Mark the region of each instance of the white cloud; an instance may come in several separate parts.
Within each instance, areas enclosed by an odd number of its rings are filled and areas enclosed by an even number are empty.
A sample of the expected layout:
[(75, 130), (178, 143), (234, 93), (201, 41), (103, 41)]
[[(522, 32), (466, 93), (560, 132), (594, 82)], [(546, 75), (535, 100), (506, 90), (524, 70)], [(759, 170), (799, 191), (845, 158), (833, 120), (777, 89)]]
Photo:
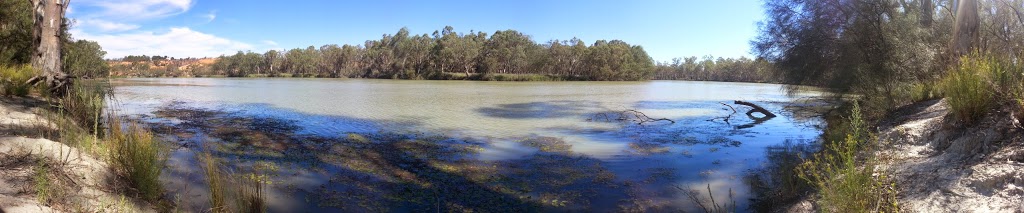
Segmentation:
[(207, 19), (206, 23), (207, 23), (211, 22), (215, 20), (217, 16), (216, 13), (216, 11), (214, 10), (202, 16)]
[(261, 42), (266, 45), (271, 46), (276, 46), (274, 47), (278, 46), (278, 43), (274, 41), (270, 40), (262, 40)]
[(137, 29), (141, 26), (130, 24), (120, 23), (102, 20), (96, 19), (81, 19), (83, 20), (78, 20), (78, 24), (82, 27), (87, 27), (96, 29), (103, 32), (114, 32), (132, 30)]
[(96, 35), (82, 32), (78, 30), (72, 31), (76, 38), (97, 41), (107, 53), (107, 58), (118, 58), (128, 55), (164, 55), (174, 57), (193, 57), (218, 56), (222, 54), (231, 54), (241, 50), (253, 50), (253, 46), (245, 43), (231, 40), (192, 30), (186, 27), (172, 27), (169, 31), (158, 33), (150, 31), (144, 31), (116, 34), (108, 34)]
[(93, 14), (95, 17), (141, 20), (166, 17), (183, 13), (188, 11), (193, 5), (193, 0), (83, 0), (79, 1), (71, 1), (85, 7), (94, 7), (100, 9), (97, 13)]

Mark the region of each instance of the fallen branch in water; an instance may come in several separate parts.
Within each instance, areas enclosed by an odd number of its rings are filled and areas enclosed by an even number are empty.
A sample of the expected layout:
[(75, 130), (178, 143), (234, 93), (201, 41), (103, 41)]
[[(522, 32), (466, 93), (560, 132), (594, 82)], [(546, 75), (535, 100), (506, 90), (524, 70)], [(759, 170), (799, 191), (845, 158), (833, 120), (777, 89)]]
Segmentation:
[[(620, 121), (633, 121), (635, 120), (630, 118), (631, 116), (641, 125), (648, 122), (667, 121), (673, 123), (674, 125), (675, 121), (670, 119), (664, 118), (652, 118), (648, 116), (644, 113), (636, 110), (625, 110), (617, 113), (618, 117), (613, 120)], [(603, 117), (605, 121), (613, 121), (608, 115), (608, 113), (597, 113), (594, 117), (598, 118)], [(592, 119), (587, 119), (587, 121), (592, 121), (597, 119), (590, 118)]]
[(706, 121), (714, 121), (717, 119), (722, 119), (726, 124), (730, 124), (731, 125), (729, 121), (731, 118), (731, 116), (737, 113), (736, 109), (730, 105), (727, 104), (723, 102), (718, 102), (721, 104), (728, 107), (733, 112), (728, 115), (720, 117), (713, 118)]
[(758, 112), (766, 116), (762, 117), (765, 118), (769, 118), (776, 117), (776, 115), (765, 109), (764, 108), (753, 103), (738, 100), (733, 102), (736, 104), (748, 106), (754, 109), (749, 110), (746, 114), (751, 117), (754, 112)]
[(627, 110), (622, 112), (625, 113), (630, 112), (634, 113), (634, 117), (635, 117), (639, 120), (638, 124), (642, 124), (646, 122), (664, 121), (668, 121), (674, 124), (675, 123), (673, 120), (665, 118), (656, 118), (658, 119), (651, 118), (642, 112), (634, 110)]

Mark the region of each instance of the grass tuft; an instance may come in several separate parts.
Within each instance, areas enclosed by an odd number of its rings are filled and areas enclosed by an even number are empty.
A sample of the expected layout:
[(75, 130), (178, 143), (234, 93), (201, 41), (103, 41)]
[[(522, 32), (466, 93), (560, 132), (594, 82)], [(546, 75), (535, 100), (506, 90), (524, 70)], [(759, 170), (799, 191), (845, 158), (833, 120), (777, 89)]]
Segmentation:
[(44, 203), (48, 203), (50, 198), (50, 186), (51, 182), (49, 176), (50, 176), (49, 167), (43, 160), (39, 160), (34, 170), (34, 177), (33, 179), (35, 183), (34, 188), (36, 193), (36, 197), (39, 202)]
[[(211, 212), (219, 213), (236, 212), (266, 212), (265, 191), (265, 185), (269, 183), (267, 176), (261, 174), (262, 168), (253, 168), (254, 172), (242, 175), (233, 175), (229, 172), (225, 170), (221, 162), (208, 150), (200, 154), (199, 160), (208, 184), (208, 188), (210, 195)], [(236, 199), (228, 199), (228, 197), (233, 197)], [(232, 201), (234, 205), (230, 205)]]

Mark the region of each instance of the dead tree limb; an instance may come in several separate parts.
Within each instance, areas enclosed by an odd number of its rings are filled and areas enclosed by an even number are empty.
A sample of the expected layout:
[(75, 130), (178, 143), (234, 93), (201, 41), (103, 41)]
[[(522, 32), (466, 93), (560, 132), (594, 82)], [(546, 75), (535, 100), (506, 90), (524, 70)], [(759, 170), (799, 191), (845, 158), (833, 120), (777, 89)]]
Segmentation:
[(737, 111), (734, 107), (723, 102), (718, 102), (721, 104), (728, 107), (733, 112), (728, 115), (722, 117), (718, 117), (707, 120), (709, 121), (713, 121), (717, 119), (722, 119), (726, 124), (730, 124), (731, 125), (729, 121), (731, 118), (731, 116), (737, 113)]
[(746, 113), (748, 116), (752, 116), (753, 112), (758, 112), (764, 115), (763, 119), (764, 118), (769, 118), (776, 117), (776, 115), (765, 109), (764, 108), (753, 103), (738, 100), (733, 103), (736, 104), (748, 106), (752, 108), (751, 110)]
[(721, 104), (730, 108), (733, 112), (733, 113), (737, 113), (737, 110), (733, 107), (732, 106), (722, 102), (718, 102)]
[(675, 123), (673, 120), (665, 118), (659, 118), (655, 119), (648, 116), (642, 112), (634, 110), (626, 110), (622, 112), (625, 113), (632, 112), (634, 116), (639, 121), (638, 124), (642, 124), (646, 122), (664, 121), (668, 121), (674, 124)]

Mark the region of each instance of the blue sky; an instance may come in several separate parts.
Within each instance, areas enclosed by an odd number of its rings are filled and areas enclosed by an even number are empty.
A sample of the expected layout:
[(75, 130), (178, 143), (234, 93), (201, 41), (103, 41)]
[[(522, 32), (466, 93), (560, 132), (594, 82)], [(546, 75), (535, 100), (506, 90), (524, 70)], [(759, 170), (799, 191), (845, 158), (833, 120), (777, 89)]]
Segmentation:
[(379, 39), (382, 34), (392, 34), (407, 26), (413, 34), (429, 34), (450, 24), (457, 32), (482, 31), (490, 34), (497, 30), (514, 29), (531, 36), (536, 42), (577, 37), (589, 43), (602, 39), (608, 40), (617, 39), (643, 46), (656, 61), (667, 61), (676, 57), (712, 55), (726, 57), (750, 56), (749, 40), (756, 36), (756, 22), (763, 19), (760, 0), (714, 1), (662, 0), (611, 1), (607, 0), (529, 0), (507, 1), (399, 1), (395, 0), (361, 1), (310, 0), (296, 1), (218, 0), (73, 0), (68, 16), (77, 21), (70, 32), (76, 38), (98, 41), (108, 53), (108, 59), (128, 55), (166, 55), (176, 57), (198, 57), (231, 54), (240, 50), (263, 52), (270, 49), (284, 49), (331, 44), (362, 44), (365, 40)]

